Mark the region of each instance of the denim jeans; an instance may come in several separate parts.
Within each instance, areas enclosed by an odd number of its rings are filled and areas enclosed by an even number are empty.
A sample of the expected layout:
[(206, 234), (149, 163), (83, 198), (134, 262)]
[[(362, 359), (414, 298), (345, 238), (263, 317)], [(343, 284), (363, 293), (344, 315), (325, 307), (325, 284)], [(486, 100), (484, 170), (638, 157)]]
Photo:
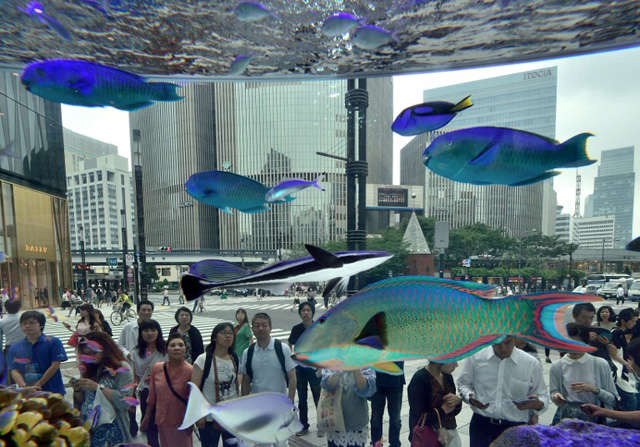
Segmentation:
[(383, 417), (386, 401), (389, 418), (389, 447), (400, 447), (401, 444), (399, 436), (401, 428), (401, 419), (400, 415), (402, 406), (403, 386), (390, 387), (382, 386), (378, 386), (376, 392), (371, 399), (371, 443), (374, 444), (382, 438), (383, 430)]
[(226, 431), (222, 431), (215, 429), (212, 422), (207, 421), (204, 428), (198, 429), (201, 445), (204, 447), (217, 447), (221, 436), (223, 440), (223, 447), (226, 440), (234, 438), (233, 435)]
[(640, 409), (640, 398), (639, 400), (640, 395), (637, 393), (632, 393), (624, 391), (616, 384), (616, 388), (620, 397), (620, 403), (624, 411), (635, 411)]
[(305, 368), (301, 366), (296, 366), (296, 370), (297, 392), (299, 401), (298, 405), (300, 417), (300, 421), (305, 429), (309, 429), (308, 415), (307, 392), (307, 384), (311, 389), (312, 395), (315, 405), (317, 406), (320, 394), (320, 383), (321, 379), (316, 376), (316, 370), (311, 368)]

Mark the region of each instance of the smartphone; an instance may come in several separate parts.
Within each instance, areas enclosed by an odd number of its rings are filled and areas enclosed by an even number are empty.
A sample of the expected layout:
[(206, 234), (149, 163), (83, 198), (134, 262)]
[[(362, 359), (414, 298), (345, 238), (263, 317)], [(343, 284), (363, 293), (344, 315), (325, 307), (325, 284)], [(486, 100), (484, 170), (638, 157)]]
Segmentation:
[(79, 379), (75, 377), (71, 377), (69, 380), (69, 382), (72, 386), (75, 385), (75, 384), (78, 380)]
[(517, 399), (519, 400), (514, 400), (513, 403), (517, 405), (518, 404), (523, 404), (535, 402), (539, 399), (533, 398), (526, 397), (528, 398)]

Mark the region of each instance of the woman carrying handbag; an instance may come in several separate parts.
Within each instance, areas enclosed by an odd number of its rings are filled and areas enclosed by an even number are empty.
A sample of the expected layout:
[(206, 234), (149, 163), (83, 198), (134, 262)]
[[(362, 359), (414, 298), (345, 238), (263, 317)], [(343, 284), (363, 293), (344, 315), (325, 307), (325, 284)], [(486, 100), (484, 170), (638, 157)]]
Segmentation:
[(462, 406), (461, 398), (456, 395), (456, 390), (453, 378), (451, 374), (457, 367), (457, 363), (440, 363), (430, 362), (427, 367), (419, 369), (412, 378), (408, 387), (408, 397), (410, 409), (409, 418), (409, 426), (413, 428), (409, 433), (409, 439), (412, 447), (461, 447), (461, 442), (456, 430), (457, 426), (455, 416), (460, 413)]

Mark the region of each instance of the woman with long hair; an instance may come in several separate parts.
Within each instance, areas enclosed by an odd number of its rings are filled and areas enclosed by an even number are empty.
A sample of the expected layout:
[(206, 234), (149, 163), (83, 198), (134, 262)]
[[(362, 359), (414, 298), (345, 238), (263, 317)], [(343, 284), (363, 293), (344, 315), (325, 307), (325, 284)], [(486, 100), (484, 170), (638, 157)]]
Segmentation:
[(103, 314), (100, 309), (95, 309), (94, 314), (97, 320), (101, 327), (103, 332), (107, 333), (109, 336), (113, 337), (113, 334), (112, 329), (109, 324), (105, 319), (104, 315)]
[[(238, 377), (238, 357), (234, 351), (234, 328), (231, 322), (217, 324), (212, 332), (210, 345), (206, 347), (205, 354), (199, 355), (194, 364), (190, 381), (200, 388), (208, 401), (213, 404), (226, 400), (233, 399), (240, 396)], [(204, 447), (217, 447), (221, 435), (224, 442), (234, 436), (215, 423), (212, 417), (207, 416), (196, 423), (199, 430), (201, 442)]]
[(238, 308), (235, 315), (236, 320), (236, 324), (234, 327), (234, 351), (240, 359), (245, 349), (247, 349), (253, 340), (253, 333), (249, 324), (248, 316), (246, 310), (242, 308)]
[(456, 415), (460, 413), (462, 406), (461, 398), (456, 393), (456, 389), (452, 373), (457, 366), (457, 362), (449, 363), (442, 363), (430, 362), (427, 366), (416, 371), (410, 382), (407, 392), (410, 410), (409, 415), (409, 440), (411, 440), (414, 428), (424, 414), (424, 425), (439, 428), (440, 424), (449, 434), (451, 441), (448, 445), (453, 447), (461, 445), (461, 440), (456, 431)]
[(188, 384), (192, 373), (192, 366), (185, 361), (186, 346), (181, 335), (176, 333), (169, 336), (167, 346), (168, 361), (154, 364), (151, 371), (147, 412), (141, 421), (141, 429), (145, 432), (151, 421), (151, 415), (155, 414), (155, 422), (158, 428), (161, 447), (173, 447), (177, 446), (184, 447), (192, 446), (192, 429), (178, 430), (184, 418), (190, 389)]
[[(167, 360), (166, 351), (166, 344), (163, 338), (162, 330), (159, 324), (156, 320), (147, 320), (139, 323), (139, 330), (138, 343), (136, 349), (132, 353), (133, 372), (141, 406), (142, 419), (144, 418), (148, 410), (147, 400), (149, 395), (149, 389), (150, 377), (153, 366), (159, 362), (164, 362)], [(146, 432), (147, 442), (151, 447), (159, 447), (158, 434), (158, 429), (155, 423), (155, 415), (151, 414)]]
[(130, 441), (128, 410), (131, 403), (130, 399), (133, 393), (133, 375), (120, 349), (108, 335), (102, 332), (92, 332), (79, 339), (78, 347), (79, 357), (79, 368), (82, 372), (81, 377), (71, 381), (74, 392), (74, 403), (80, 410), (83, 418), (88, 419), (93, 408), (98, 388), (115, 410), (115, 418), (113, 422), (102, 424), (91, 429), (91, 447), (98, 447), (113, 446)]
[(184, 339), (186, 347), (186, 361), (191, 364), (204, 352), (203, 340), (200, 331), (194, 326), (191, 323), (193, 319), (193, 313), (186, 307), (180, 307), (175, 314), (175, 319), (178, 325), (171, 328), (169, 335), (176, 333), (179, 333)]
[(83, 304), (76, 307), (80, 315), (79, 319), (74, 330), (68, 322), (64, 321), (63, 324), (67, 329), (73, 333), (67, 343), (70, 346), (77, 348), (78, 338), (84, 336), (91, 332), (102, 332), (102, 327), (96, 318), (94, 307), (90, 304)]

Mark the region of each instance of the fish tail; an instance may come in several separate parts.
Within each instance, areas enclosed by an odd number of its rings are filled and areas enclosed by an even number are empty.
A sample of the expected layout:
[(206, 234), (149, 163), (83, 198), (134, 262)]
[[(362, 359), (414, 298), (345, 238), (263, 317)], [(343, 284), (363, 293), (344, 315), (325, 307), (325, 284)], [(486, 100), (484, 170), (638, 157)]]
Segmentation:
[(325, 178), (326, 173), (322, 173), (313, 181), (312, 185), (316, 188), (322, 190), (320, 191), (325, 191), (324, 187), (319, 183)]
[(559, 167), (579, 167), (591, 165), (597, 161), (589, 158), (586, 147), (586, 143), (588, 138), (595, 135), (587, 132), (579, 134), (562, 143), (560, 146), (563, 154), (566, 154), (563, 158), (567, 161)]
[(450, 111), (456, 113), (466, 109), (472, 106), (474, 106), (473, 105), (470, 99), (471, 95), (469, 95), (462, 100), (453, 107)]
[(180, 87), (179, 85), (171, 83), (163, 82), (156, 82), (150, 83), (154, 86), (156, 91), (155, 100), (164, 101), (177, 101), (182, 99), (185, 97), (177, 95), (176, 89)]
[(178, 429), (183, 430), (187, 429), (195, 424), (197, 421), (210, 414), (212, 406), (206, 399), (198, 387), (191, 382), (187, 382), (190, 387), (190, 392), (187, 406), (184, 418), (182, 424)]
[(518, 334), (513, 334), (523, 339), (546, 347), (563, 351), (592, 352), (597, 349), (582, 343), (577, 342), (569, 338), (564, 321), (564, 315), (569, 306), (579, 303), (601, 301), (601, 297), (569, 293), (542, 293), (513, 298), (517, 301), (525, 301), (532, 309), (534, 313), (534, 319), (525, 332)]
[(195, 275), (188, 273), (184, 273), (180, 279), (180, 286), (187, 300), (190, 301), (197, 299), (211, 289), (215, 288), (216, 283), (203, 279)]

